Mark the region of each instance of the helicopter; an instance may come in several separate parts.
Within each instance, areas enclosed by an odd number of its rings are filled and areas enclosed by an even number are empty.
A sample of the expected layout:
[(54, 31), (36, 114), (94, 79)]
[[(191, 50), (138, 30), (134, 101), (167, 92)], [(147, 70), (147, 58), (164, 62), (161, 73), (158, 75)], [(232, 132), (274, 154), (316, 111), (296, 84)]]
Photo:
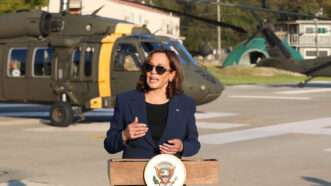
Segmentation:
[[(51, 13), (39, 10), (23, 10), (0, 15), (0, 22), (4, 24), (0, 29), (0, 82), (1, 86), (0, 93), (0, 102), (9, 102), (39, 103), (51, 105), (49, 113), (51, 124), (55, 126), (68, 126), (74, 122), (76, 116), (83, 118), (83, 113), (94, 109), (107, 108), (113, 108), (116, 95), (128, 90), (134, 89), (141, 72), (141, 65), (151, 51), (161, 48), (173, 50), (178, 54), (181, 62), (184, 76), (183, 89), (185, 93), (193, 98), (198, 105), (207, 103), (219, 97), (225, 86), (198, 64), (191, 55), (179, 41), (166, 37), (156, 36), (143, 26), (136, 25), (125, 21), (97, 16), (95, 11), (92, 15), (74, 15), (67, 12)], [(195, 17), (202, 21), (243, 31), (244, 29), (211, 20)]]
[(264, 28), (268, 30), (268, 37), (272, 37), (275, 42), (272, 50), (277, 51), (274, 53), (270, 53), (274, 55), (272, 55), (268, 58), (263, 59), (257, 63), (257, 66), (266, 67), (271, 67), (285, 70), (300, 73), (306, 75), (308, 78), (302, 82), (297, 85), (302, 88), (311, 80), (316, 77), (331, 77), (331, 56), (319, 57), (315, 59), (311, 59), (295, 60), (291, 54), (285, 49), (284, 44), (280, 40), (274, 33), (270, 28)]
[[(266, 1), (261, 1), (261, 7), (254, 7), (240, 4), (226, 3), (219, 3), (223, 6), (243, 9), (249, 11), (254, 16), (258, 23), (257, 27), (257, 31), (253, 34), (238, 48), (234, 50), (242, 50), (244, 46), (249, 44), (260, 33), (265, 40), (266, 44), (266, 49), (268, 52), (268, 56), (257, 56), (262, 58), (259, 61), (255, 60), (254, 63), (257, 67), (272, 67), (299, 73), (300, 73), (305, 75), (309, 77), (304, 81), (298, 84), (299, 87), (303, 87), (310, 81), (314, 78), (322, 76), (327, 77), (331, 77), (331, 56), (319, 57), (315, 59), (303, 59), (298, 56), (299, 52), (290, 47), (287, 43), (283, 41), (275, 34), (274, 30), (274, 26), (269, 22), (263, 21), (256, 13), (256, 11), (260, 11), (275, 14), (305, 18), (325, 20), (330, 20), (330, 18), (321, 16), (312, 15), (293, 12), (274, 10), (266, 7)], [(250, 56), (251, 58), (255, 56)]]

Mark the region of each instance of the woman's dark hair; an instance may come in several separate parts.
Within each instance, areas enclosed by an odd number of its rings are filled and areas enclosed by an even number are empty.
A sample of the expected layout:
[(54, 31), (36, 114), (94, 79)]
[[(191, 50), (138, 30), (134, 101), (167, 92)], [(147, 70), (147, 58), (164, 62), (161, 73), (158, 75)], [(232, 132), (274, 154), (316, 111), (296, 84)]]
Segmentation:
[(170, 68), (171, 68), (171, 71), (176, 71), (175, 77), (172, 81), (168, 83), (167, 90), (166, 94), (169, 99), (176, 95), (181, 94), (182, 92), (182, 87), (183, 75), (181, 70), (180, 63), (179, 59), (177, 55), (174, 51), (167, 49), (156, 49), (149, 53), (147, 59), (142, 66), (141, 74), (139, 79), (137, 83), (136, 89), (139, 91), (148, 92), (150, 89), (147, 83), (146, 78), (146, 73), (144, 70), (144, 66), (149, 63), (153, 55), (157, 53), (162, 53), (166, 55), (168, 59)]

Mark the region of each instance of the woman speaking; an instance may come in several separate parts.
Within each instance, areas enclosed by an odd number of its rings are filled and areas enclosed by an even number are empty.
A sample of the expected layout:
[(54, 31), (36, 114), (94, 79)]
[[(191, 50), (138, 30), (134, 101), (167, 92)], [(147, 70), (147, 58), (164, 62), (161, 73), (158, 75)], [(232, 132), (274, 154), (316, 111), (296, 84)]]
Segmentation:
[(158, 49), (150, 53), (145, 63), (143, 64), (142, 73), (138, 82), (135, 90), (124, 93), (117, 96), (114, 111), (114, 115), (104, 143), (105, 149), (110, 153), (116, 153), (123, 150), (123, 158), (150, 158), (160, 153), (167, 154), (172, 154), (178, 157), (185, 156), (191, 156), (197, 153), (200, 148), (200, 144), (198, 140), (198, 133), (194, 115), (196, 108), (194, 101), (190, 98), (182, 93), (181, 87), (183, 78), (178, 57), (174, 52), (170, 50)]

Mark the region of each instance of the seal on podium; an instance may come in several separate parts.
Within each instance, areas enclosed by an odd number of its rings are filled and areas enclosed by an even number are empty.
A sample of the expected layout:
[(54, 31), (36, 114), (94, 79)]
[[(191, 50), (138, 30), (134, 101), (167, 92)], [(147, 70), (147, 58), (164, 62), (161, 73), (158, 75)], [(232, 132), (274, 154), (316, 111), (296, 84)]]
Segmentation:
[(180, 159), (173, 155), (165, 154), (159, 154), (161, 155), (154, 156), (147, 164), (144, 171), (144, 178), (147, 185), (148, 186), (183, 186), (185, 182), (186, 178), (186, 169), (183, 163)]

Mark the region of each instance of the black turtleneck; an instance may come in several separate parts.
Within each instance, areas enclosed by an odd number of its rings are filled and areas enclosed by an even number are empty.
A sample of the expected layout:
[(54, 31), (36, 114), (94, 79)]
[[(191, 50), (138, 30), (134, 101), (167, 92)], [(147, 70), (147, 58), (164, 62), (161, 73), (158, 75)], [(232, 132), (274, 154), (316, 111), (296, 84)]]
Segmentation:
[(161, 137), (165, 129), (167, 121), (168, 112), (168, 108), (169, 102), (162, 104), (151, 104), (146, 102), (147, 123), (148, 126), (153, 138), (153, 141), (157, 144)]

